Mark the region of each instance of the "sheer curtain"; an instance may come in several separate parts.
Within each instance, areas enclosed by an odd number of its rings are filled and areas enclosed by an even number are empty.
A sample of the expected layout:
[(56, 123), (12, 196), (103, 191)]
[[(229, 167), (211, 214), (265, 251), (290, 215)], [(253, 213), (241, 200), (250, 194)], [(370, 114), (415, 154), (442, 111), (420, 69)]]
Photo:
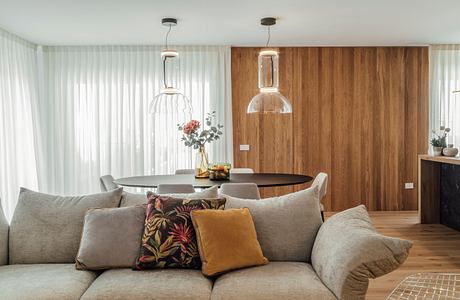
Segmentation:
[(448, 143), (452, 144), (456, 147), (460, 147), (460, 93), (453, 93), (453, 91), (460, 90), (460, 45), (434, 45), (430, 47), (430, 136), (432, 130), (438, 130), (441, 125), (449, 127), (453, 130), (448, 137)]
[[(51, 193), (68, 194), (87, 193), (99, 191), (99, 177), (104, 174), (111, 174), (115, 177), (151, 174), (171, 174), (178, 168), (193, 168), (195, 152), (182, 144), (177, 127), (178, 120), (171, 118), (156, 119), (148, 111), (149, 104), (162, 86), (162, 62), (160, 56), (161, 46), (92, 46), (88, 47), (45, 47), (39, 50), (40, 87), (41, 103), (37, 119), (41, 144), (38, 167), (40, 190)], [(181, 88), (191, 100), (193, 109), (193, 118), (203, 122), (207, 112), (217, 111), (217, 121), (225, 126), (224, 138), (207, 149), (212, 161), (232, 161), (230, 57), (230, 47), (197, 47), (177, 47), (180, 54), (179, 67), (171, 70), (175, 86)]]
[(0, 196), (7, 218), (11, 219), (15, 207), (20, 185), (33, 189), (37, 189), (36, 152), (35, 150), (33, 128), (33, 109), (37, 103), (38, 90), (37, 85), (37, 71), (36, 48), (33, 44), (0, 29)]

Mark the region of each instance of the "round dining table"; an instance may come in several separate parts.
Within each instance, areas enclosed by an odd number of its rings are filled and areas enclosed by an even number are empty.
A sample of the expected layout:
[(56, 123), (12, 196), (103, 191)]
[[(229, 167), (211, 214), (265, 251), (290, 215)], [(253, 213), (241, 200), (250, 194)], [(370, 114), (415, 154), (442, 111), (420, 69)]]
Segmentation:
[(310, 176), (297, 174), (269, 173), (259, 173), (243, 174), (240, 173), (236, 174), (230, 174), (229, 180), (214, 181), (207, 178), (197, 178), (192, 174), (168, 175), (135, 176), (116, 179), (114, 182), (120, 186), (146, 188), (155, 188), (162, 184), (190, 184), (197, 188), (208, 188), (214, 186), (219, 186), (225, 183), (254, 183), (259, 187), (271, 187), (295, 185), (306, 183), (314, 179)]

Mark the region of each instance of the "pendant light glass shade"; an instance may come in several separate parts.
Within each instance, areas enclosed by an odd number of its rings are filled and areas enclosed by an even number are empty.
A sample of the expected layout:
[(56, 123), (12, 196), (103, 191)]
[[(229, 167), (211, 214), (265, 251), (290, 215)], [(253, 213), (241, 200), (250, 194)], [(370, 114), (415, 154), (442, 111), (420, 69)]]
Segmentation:
[(163, 63), (163, 88), (161, 88), (160, 93), (156, 95), (150, 104), (149, 108), (149, 112), (153, 114), (173, 114), (177, 113), (184, 114), (189, 118), (191, 117), (192, 109), (190, 101), (183, 93), (181, 90), (172, 85), (173, 79), (171, 75), (173, 71), (178, 72), (179, 66), (178, 60), (179, 54), (175, 49), (168, 49), (168, 37), (171, 30), (171, 26), (175, 26), (177, 24), (177, 20), (172, 18), (166, 18), (162, 20), (162, 24), (170, 27), (166, 36), (166, 48), (160, 52)]
[(292, 113), (292, 108), (290, 103), (288, 99), (278, 92), (261, 92), (252, 98), (251, 102), (249, 104), (247, 109), (247, 113)]
[[(258, 80), (259, 94), (253, 97), (248, 106), (247, 113), (292, 113), (292, 107), (288, 99), (279, 92), (279, 56), (277, 51), (272, 49), (266, 48), (259, 53), (258, 60)], [(268, 37), (266, 47), (269, 45), (271, 33), (269, 27), (276, 24), (276, 18), (272, 17), (268, 17), (261, 19), (261, 25), (268, 27)]]
[(189, 100), (183, 93), (176, 89), (172, 88), (164, 88), (161, 93), (155, 96), (149, 107), (149, 112), (155, 114), (168, 114), (183, 113), (189, 115), (184, 118), (189, 120), (191, 117), (192, 108)]
[(288, 99), (280, 93), (278, 89), (279, 81), (278, 73), (279, 63), (279, 58), (277, 50), (265, 49), (259, 53), (258, 62), (259, 67), (258, 70), (258, 78), (259, 82), (258, 85), (260, 93), (253, 97), (248, 106), (247, 113), (292, 113), (292, 107)]

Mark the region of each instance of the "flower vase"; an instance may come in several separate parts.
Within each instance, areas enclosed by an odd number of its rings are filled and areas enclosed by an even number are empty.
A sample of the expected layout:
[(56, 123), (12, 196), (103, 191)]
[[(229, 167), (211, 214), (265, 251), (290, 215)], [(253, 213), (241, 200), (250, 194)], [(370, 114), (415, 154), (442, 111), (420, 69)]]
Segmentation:
[(196, 157), (195, 178), (209, 178), (208, 165), (208, 155), (205, 150), (204, 146), (201, 146), (198, 151), (196, 155)]
[(433, 155), (436, 156), (442, 156), (443, 147), (437, 147), (433, 146)]

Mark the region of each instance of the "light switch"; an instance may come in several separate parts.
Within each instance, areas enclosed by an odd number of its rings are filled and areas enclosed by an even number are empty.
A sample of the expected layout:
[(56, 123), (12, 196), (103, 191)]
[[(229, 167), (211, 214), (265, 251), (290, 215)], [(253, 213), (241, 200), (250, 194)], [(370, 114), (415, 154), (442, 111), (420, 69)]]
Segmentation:
[(407, 182), (409, 183), (405, 183), (405, 189), (413, 189), (414, 188), (414, 184), (411, 182)]
[(249, 151), (250, 149), (250, 145), (248, 144), (241, 144), (240, 147), (240, 151)]

